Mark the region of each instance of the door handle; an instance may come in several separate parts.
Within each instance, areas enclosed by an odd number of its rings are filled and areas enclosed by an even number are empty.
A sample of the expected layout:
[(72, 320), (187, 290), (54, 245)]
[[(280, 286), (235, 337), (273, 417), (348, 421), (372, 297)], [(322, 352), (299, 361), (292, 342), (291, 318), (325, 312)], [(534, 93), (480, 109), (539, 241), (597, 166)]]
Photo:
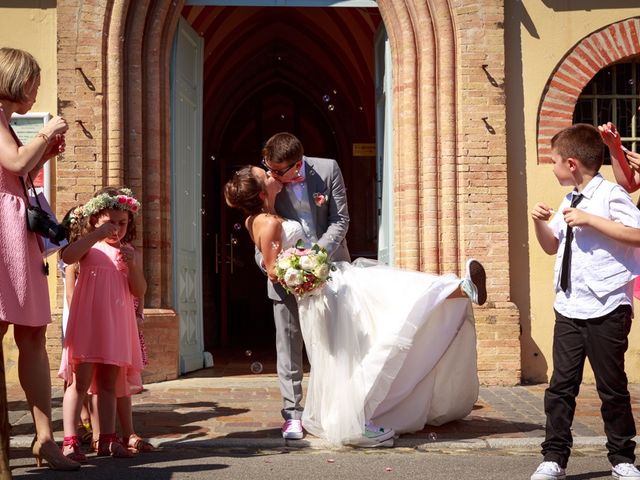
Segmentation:
[(215, 274), (219, 274), (219, 254), (218, 235), (216, 232), (214, 240), (214, 256), (215, 270)]
[(238, 242), (237, 238), (234, 237), (232, 233), (229, 236), (229, 242), (227, 245), (229, 248), (229, 260), (226, 262), (229, 264), (230, 272), (232, 275), (234, 272), (234, 247), (237, 243)]

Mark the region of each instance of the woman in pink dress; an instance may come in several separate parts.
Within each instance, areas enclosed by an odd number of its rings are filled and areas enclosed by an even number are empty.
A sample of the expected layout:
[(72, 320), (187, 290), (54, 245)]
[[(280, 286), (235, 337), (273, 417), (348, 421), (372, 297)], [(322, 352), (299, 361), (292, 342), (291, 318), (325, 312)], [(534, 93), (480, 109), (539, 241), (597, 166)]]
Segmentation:
[(77, 421), (86, 393), (97, 394), (98, 415), (100, 435), (97, 448), (99, 456), (130, 457), (131, 453), (118, 441), (115, 433), (116, 399), (139, 392), (142, 388), (141, 373), (143, 365), (133, 298), (143, 298), (146, 289), (141, 256), (129, 243), (136, 237), (134, 216), (139, 210), (140, 204), (128, 189), (106, 188), (100, 191), (71, 218), (71, 243), (62, 252), (62, 260), (69, 265), (79, 262), (79, 274), (71, 303), (59, 374), (68, 384), (63, 401), (63, 420), (65, 436), (62, 453), (81, 463), (87, 459), (79, 450), (80, 442), (76, 432)]
[(33, 453), (39, 465), (44, 458), (52, 469), (67, 470), (79, 468), (79, 464), (63, 457), (52, 438), (51, 421), (51, 385), (45, 333), (50, 320), (48, 286), (43, 263), (42, 242), (36, 234), (27, 230), (26, 213), (28, 202), (23, 189), (22, 181), (28, 180), (28, 175), (35, 176), (47, 160), (64, 151), (64, 134), (68, 127), (66, 121), (58, 116), (53, 117), (28, 145), (22, 145), (8, 123), (13, 113), (23, 114), (29, 111), (35, 102), (40, 82), (40, 69), (34, 58), (28, 53), (17, 49), (0, 48), (0, 279), (0, 335), (4, 336), (10, 323), (14, 326), (14, 336), (19, 352), (18, 375), (33, 417), (36, 433), (33, 446)]

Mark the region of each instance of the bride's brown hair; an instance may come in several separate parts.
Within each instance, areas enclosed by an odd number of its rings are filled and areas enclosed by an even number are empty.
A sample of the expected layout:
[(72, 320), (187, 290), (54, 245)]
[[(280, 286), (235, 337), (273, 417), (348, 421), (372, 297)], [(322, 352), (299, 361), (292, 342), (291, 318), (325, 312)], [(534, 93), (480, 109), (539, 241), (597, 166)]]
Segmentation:
[(264, 184), (252, 173), (253, 165), (247, 165), (239, 169), (225, 185), (224, 190), (224, 194), (227, 205), (233, 208), (237, 208), (241, 210), (247, 215), (254, 215), (262, 212), (264, 205), (263, 197), (261, 194), (264, 190)]

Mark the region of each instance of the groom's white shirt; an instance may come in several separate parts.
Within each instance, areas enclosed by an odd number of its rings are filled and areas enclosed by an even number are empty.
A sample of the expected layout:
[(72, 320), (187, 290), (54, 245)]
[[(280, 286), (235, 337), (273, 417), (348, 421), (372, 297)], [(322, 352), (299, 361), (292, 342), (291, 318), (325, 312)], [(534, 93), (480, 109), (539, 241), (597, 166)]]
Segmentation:
[[(309, 247), (318, 241), (316, 234), (316, 228), (309, 200), (306, 176), (303, 182), (289, 183), (284, 186), (292, 204), (298, 213), (300, 222), (304, 233), (306, 237), (305, 246)], [(306, 164), (302, 161), (302, 166), (297, 174), (305, 177), (306, 169)]]

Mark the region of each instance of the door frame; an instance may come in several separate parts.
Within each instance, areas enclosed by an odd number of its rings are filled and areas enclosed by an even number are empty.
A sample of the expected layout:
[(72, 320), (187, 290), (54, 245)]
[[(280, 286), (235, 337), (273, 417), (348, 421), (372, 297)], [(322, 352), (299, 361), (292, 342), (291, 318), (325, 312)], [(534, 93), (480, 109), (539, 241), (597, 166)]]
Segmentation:
[[(299, 7), (308, 8), (319, 7), (372, 8), (380, 9), (376, 0), (186, 0), (184, 5), (199, 6), (226, 6), (249, 7)], [(392, 129), (385, 129), (384, 133), (388, 140), (384, 142), (385, 148), (385, 156), (390, 159), (392, 150), (391, 143)], [(382, 119), (388, 121), (392, 118), (390, 114), (391, 104), (389, 100)], [(385, 46), (387, 50), (387, 71), (390, 72), (390, 65), (391, 61), (388, 38)], [(389, 218), (388, 227), (383, 230), (393, 236), (393, 219)], [(388, 96), (392, 93), (391, 78), (389, 77), (385, 90)], [(176, 258), (174, 270), (174, 289), (179, 269)], [(382, 185), (382, 170), (377, 170), (376, 175), (376, 181)], [(385, 210), (392, 218), (393, 212), (393, 201), (389, 202), (391, 210)], [(381, 142), (381, 138), (376, 128), (376, 143)], [(223, 328), (220, 333), (222, 337), (226, 338), (228, 333)], [(392, 174), (392, 166), (385, 168)], [(391, 193), (393, 188), (392, 184), (387, 186)], [(222, 238), (216, 240), (224, 245)], [(172, 65), (172, 74), (175, 67), (175, 61)], [(175, 189), (175, 178), (171, 181)], [(380, 228), (380, 217), (378, 217), (378, 228)], [(202, 299), (203, 293), (201, 288), (200, 296)], [(375, 38), (373, 48), (375, 52)], [(202, 243), (199, 248), (202, 252)], [(219, 248), (216, 244), (216, 253)], [(389, 263), (393, 263), (392, 257)], [(389, 262), (389, 258), (384, 261)], [(384, 27), (384, 23), (380, 24)]]
[[(173, 243), (173, 288), (174, 306), (179, 315), (180, 334), (179, 339), (179, 374), (203, 368), (204, 362), (203, 300), (202, 278), (201, 197), (202, 143), (203, 82), (202, 75), (203, 53), (203, 40), (185, 19), (180, 17), (174, 40), (171, 71), (171, 110), (172, 114), (171, 133), (172, 137), (171, 154), (172, 223)], [(193, 132), (194, 144), (188, 147), (195, 164), (191, 171), (195, 178), (183, 178), (185, 174), (180, 167), (177, 137), (177, 103), (183, 99), (179, 94), (179, 44), (181, 37), (186, 37), (186, 41), (194, 44), (195, 52), (194, 70), (195, 83), (192, 101), (196, 104), (193, 122), (195, 127)], [(195, 305), (195, 311), (185, 311), (181, 309), (181, 272), (183, 266), (180, 261), (182, 248), (181, 237), (176, 219), (181, 218), (188, 214), (192, 215), (194, 229), (190, 233), (193, 237), (192, 253), (195, 253), (195, 265), (193, 278), (189, 278), (188, 272), (182, 280), (186, 283), (182, 287), (188, 291), (192, 289)], [(193, 185), (192, 192), (178, 193), (178, 186), (184, 183)], [(187, 348), (183, 342), (183, 337), (192, 335), (195, 340), (195, 346)], [(186, 209), (195, 211), (187, 213), (181, 210), (183, 204)], [(189, 196), (188, 201), (183, 200), (185, 196)]]

